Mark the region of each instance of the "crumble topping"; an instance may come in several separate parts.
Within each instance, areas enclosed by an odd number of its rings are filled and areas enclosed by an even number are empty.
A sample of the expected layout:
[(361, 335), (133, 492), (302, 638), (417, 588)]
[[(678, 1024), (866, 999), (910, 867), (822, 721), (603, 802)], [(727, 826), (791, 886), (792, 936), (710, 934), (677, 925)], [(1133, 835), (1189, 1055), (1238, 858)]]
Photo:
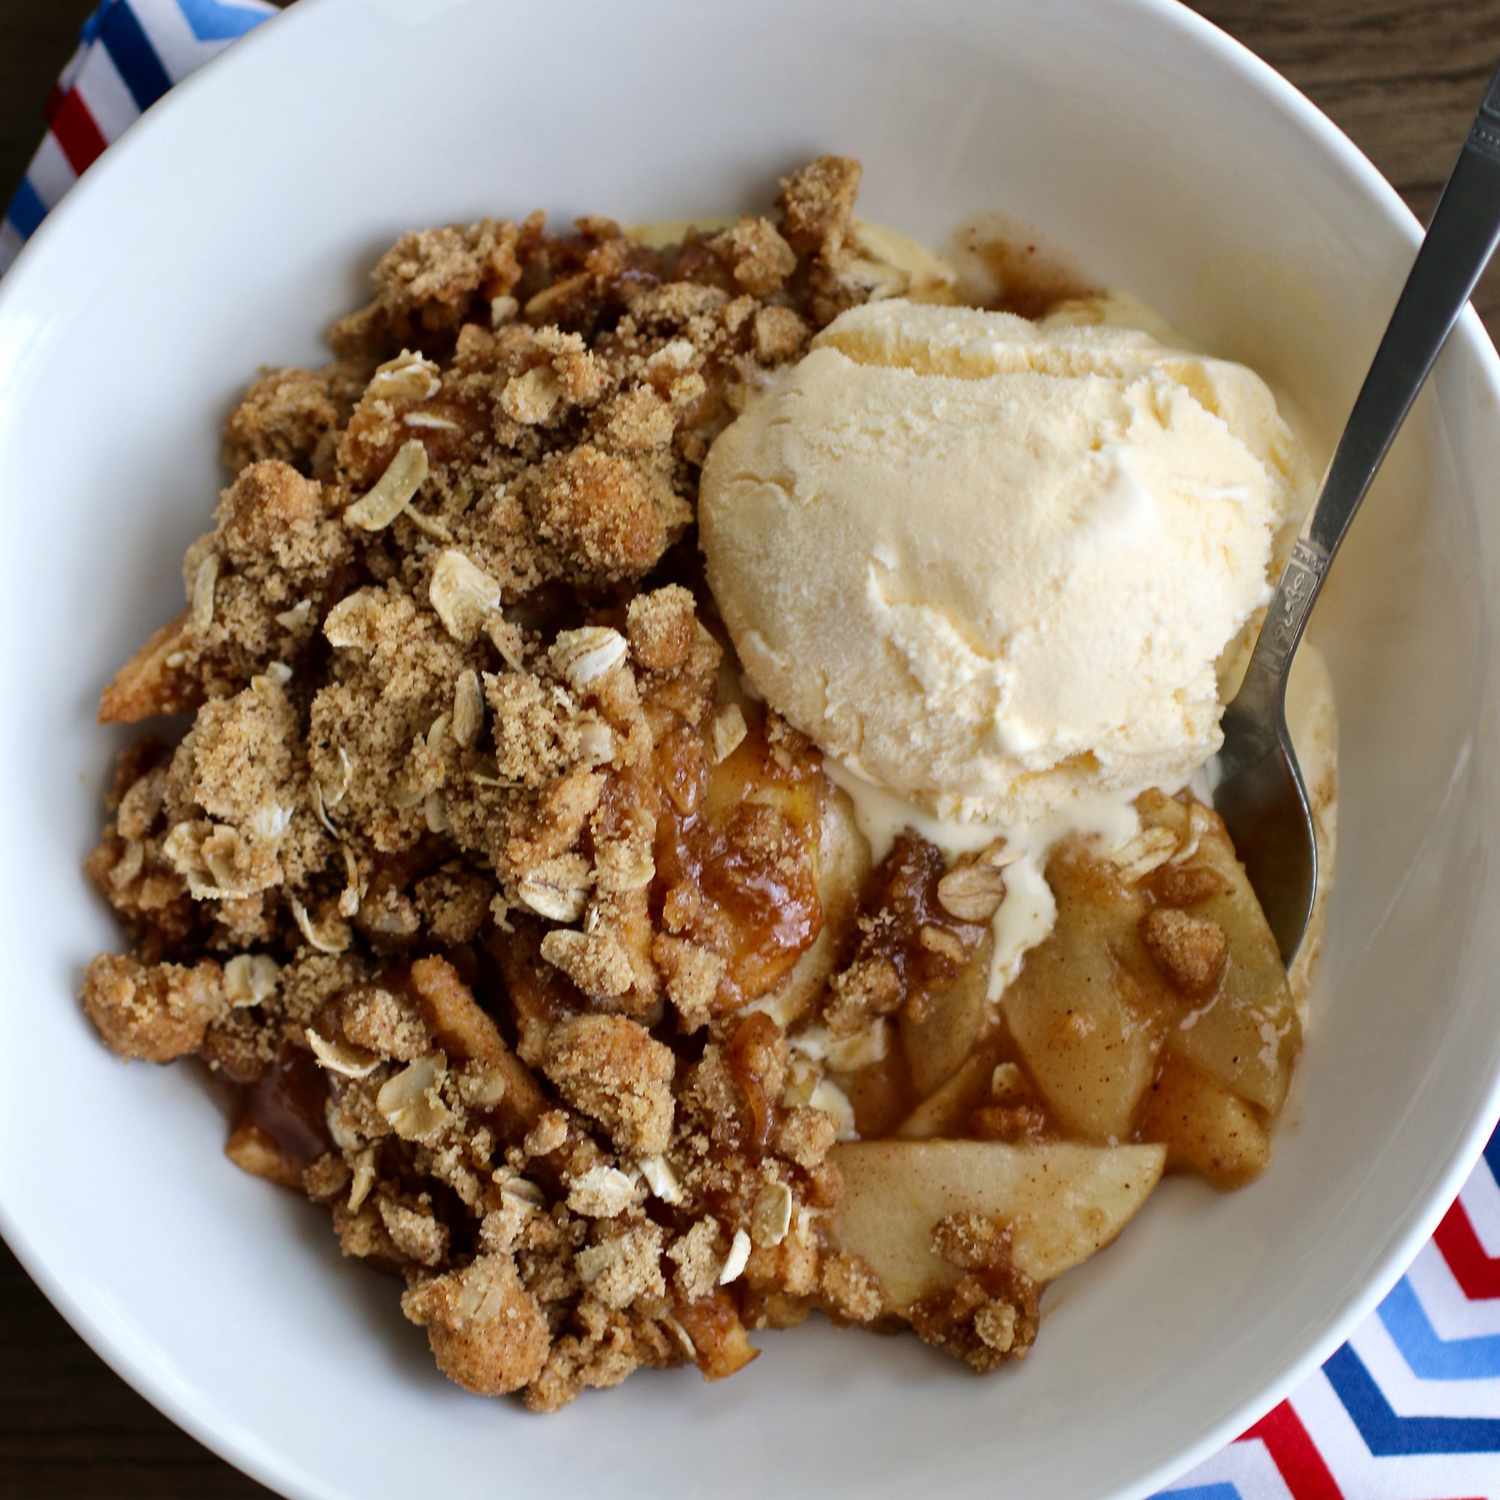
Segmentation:
[(552, 234), (539, 215), (406, 234), (375, 266), (373, 301), (334, 325), (329, 366), (263, 370), (226, 423), (223, 454), (234, 478), (184, 562), (184, 610), (121, 669), (101, 698), (100, 719), (123, 724), (186, 711), (193, 720), (175, 747), (145, 742), (122, 755), (90, 877), (122, 921), (131, 949), (88, 965), (82, 1003), (105, 1041), (122, 1056), (161, 1061), (196, 1053), (240, 1094), (228, 1152), (240, 1167), (328, 1204), (343, 1252), (404, 1276), (403, 1308), (457, 1383), (548, 1411), (637, 1367), (693, 1361), (716, 1377), (753, 1358), (746, 1324), (794, 1321), (793, 1297), (859, 1316), (858, 1280), (797, 1215), (837, 1196), (833, 1122), (804, 1098), (782, 1101), (788, 1054), (780, 1025), (738, 1007), (777, 985), (819, 933), (814, 753), (775, 718), (720, 698), (718, 626), (687, 582), (698, 464), (764, 372), (799, 355), (836, 302), (858, 167), (828, 158), (787, 179), (779, 212), (650, 250), (601, 217)]
[[(620, 1016), (581, 1015), (559, 1024), (550, 1035), (544, 1071), (570, 1104), (599, 1123), (620, 1151), (633, 1155), (660, 1155), (670, 1143), (673, 1108), (671, 1082), (675, 1065), (674, 1053), (637, 1023)], [(548, 939), (564, 935), (583, 937), (579, 934), (552, 932), (542, 943), (544, 958)]]
[(909, 833), (901, 835), (873, 876), (858, 923), (859, 942), (848, 964), (833, 975), (824, 1007), (824, 1023), (837, 1038), (849, 1038), (864, 1034), (878, 1017), (902, 1011), (913, 1022), (926, 1018), (933, 994), (952, 982), (978, 950), (985, 931), (980, 923), (994, 913), (1004, 896), (1004, 872), (981, 861), (958, 865), (950, 871), (935, 846)]
[(1213, 992), (1228, 958), (1228, 938), (1222, 927), (1212, 919), (1169, 907), (1157, 907), (1146, 913), (1141, 922), (1141, 935), (1147, 949), (1172, 986), (1188, 996), (1202, 998)]
[(437, 1364), (449, 1378), (469, 1390), (482, 1395), (501, 1395), (524, 1387), (541, 1373), (550, 1351), (549, 1327), (541, 1307), (524, 1286), (510, 1255), (492, 1253), (479, 1255), (463, 1267), (416, 1283), (402, 1298), (402, 1309), (413, 1322), (425, 1328)]
[(210, 960), (187, 967), (170, 963), (144, 964), (129, 956), (101, 955), (93, 960), (86, 971), (82, 993), (85, 1010), (109, 1046), (122, 1056), (163, 1063), (201, 1048), (209, 1024), (222, 1016), (228, 1007), (221, 966)]

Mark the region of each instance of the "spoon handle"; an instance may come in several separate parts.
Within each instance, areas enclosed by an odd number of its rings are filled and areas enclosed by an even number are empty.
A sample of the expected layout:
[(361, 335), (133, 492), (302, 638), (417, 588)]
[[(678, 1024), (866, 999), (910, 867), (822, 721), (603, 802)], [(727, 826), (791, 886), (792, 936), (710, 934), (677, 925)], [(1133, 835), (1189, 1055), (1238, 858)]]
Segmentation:
[(1500, 74), (1491, 81), (1472, 128), (1440, 198), (1425, 237), (1334, 454), (1304, 537), (1298, 541), (1270, 603), (1244, 685), (1252, 694), (1275, 694), (1277, 707), (1291, 659), (1331, 561), (1386, 454), (1500, 239)]

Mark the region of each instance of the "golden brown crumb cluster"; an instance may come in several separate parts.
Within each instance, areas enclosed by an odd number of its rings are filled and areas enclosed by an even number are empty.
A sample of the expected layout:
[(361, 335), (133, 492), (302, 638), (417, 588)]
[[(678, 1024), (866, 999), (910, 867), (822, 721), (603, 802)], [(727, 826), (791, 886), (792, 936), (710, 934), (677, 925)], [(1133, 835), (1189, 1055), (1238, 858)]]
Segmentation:
[(986, 1372), (1011, 1359), (1023, 1358), (1036, 1339), (1040, 1288), (1013, 1265), (1010, 1259), (1011, 1229), (978, 1213), (951, 1214), (936, 1225), (932, 1236), (934, 1253), (964, 1273), (951, 1288), (922, 1300), (911, 1310), (911, 1324), (921, 1338), (961, 1359), (977, 1371)]
[(188, 710), (192, 723), (176, 745), (145, 744), (123, 755), (89, 874), (125, 925), (131, 952), (89, 965), (82, 1000), (101, 1037), (122, 1056), (162, 1061), (194, 1053), (242, 1092), (228, 1153), (240, 1166), (328, 1204), (342, 1250), (405, 1279), (404, 1308), (451, 1379), (547, 1411), (639, 1368), (692, 1361), (716, 1378), (754, 1358), (746, 1328), (796, 1322), (814, 1304), (857, 1322), (881, 1315), (880, 1293), (862, 1263), (827, 1249), (820, 1221), (839, 1196), (831, 1117), (811, 1102), (809, 1064), (791, 1069), (786, 1030), (750, 1002), (781, 984), (824, 926), (816, 884), (820, 783), (809, 747), (720, 689), (723, 650), (704, 611), (691, 540), (698, 469), (711, 441), (771, 369), (799, 356), (815, 328), (865, 294), (845, 273), (858, 165), (826, 157), (786, 181), (777, 213), (655, 251), (595, 217), (553, 236), (538, 216), (407, 234), (378, 262), (373, 301), (333, 329), (334, 364), (263, 373), (227, 422), (224, 454), (235, 476), (184, 564), (186, 606), (104, 690), (100, 718), (121, 724)]
[(848, 1036), (866, 1029), (873, 1018), (901, 1010), (914, 1024), (926, 1018), (933, 992), (952, 982), (979, 949), (984, 923), (997, 910), (1005, 890), (1003, 873), (983, 856), (948, 869), (941, 853), (934, 845), (908, 831), (900, 837), (873, 876), (858, 923), (859, 941), (846, 966), (832, 976), (825, 1006), (826, 1023), (837, 1034)]

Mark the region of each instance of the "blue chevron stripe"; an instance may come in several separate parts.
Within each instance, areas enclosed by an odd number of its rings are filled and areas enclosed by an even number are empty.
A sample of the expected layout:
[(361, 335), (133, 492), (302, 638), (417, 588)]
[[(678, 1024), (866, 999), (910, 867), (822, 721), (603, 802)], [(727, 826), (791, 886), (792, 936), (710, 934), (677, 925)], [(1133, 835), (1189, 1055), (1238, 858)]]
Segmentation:
[(1396, 1414), (1351, 1346), (1345, 1344), (1325, 1365), (1323, 1371), (1363, 1438), (1372, 1456), (1500, 1452), (1500, 1418), (1401, 1417)]
[(1486, 1145), (1483, 1153), (1485, 1160), (1497, 1182), (1500, 1183), (1500, 1128), (1497, 1129)]
[(79, 43), (81, 47), (87, 47), (97, 40), (105, 14), (119, 0), (102, 0), (85, 20), (80, 29)]
[(48, 211), (28, 178), (23, 178), (16, 190), (9, 206), (7, 217), (22, 238), (29, 237), (37, 228)]
[(240, 37), (267, 18), (267, 12), (218, 0), (178, 0), (179, 7), (197, 39), (204, 42), (227, 41)]
[(137, 106), (143, 112), (169, 90), (172, 82), (128, 1), (118, 0), (101, 14), (99, 37)]
[(1210, 1485), (1168, 1490), (1160, 1493), (1151, 1500), (1243, 1500), (1242, 1493), (1238, 1487), (1230, 1483), (1215, 1483)]
[(1403, 1278), (1378, 1309), (1379, 1316), (1414, 1374), (1424, 1380), (1475, 1380), (1500, 1376), (1500, 1335), (1462, 1337), (1445, 1341), (1437, 1335), (1408, 1278)]

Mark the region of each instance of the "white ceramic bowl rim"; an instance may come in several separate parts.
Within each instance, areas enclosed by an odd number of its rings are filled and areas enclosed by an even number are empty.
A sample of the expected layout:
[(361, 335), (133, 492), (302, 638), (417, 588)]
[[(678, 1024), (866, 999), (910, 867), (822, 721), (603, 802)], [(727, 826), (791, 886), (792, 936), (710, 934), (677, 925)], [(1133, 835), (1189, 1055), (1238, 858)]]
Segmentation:
[[(1423, 1199), (1408, 1208), (1400, 1236), (1358, 1295), (1333, 1310), (1299, 1356), (1274, 1380), (1229, 1411), (1187, 1449), (1129, 1484), (1129, 1496), (1146, 1495), (1219, 1449), (1316, 1369), (1378, 1304), (1430, 1236), (1479, 1155), (1500, 1109), (1500, 1076), (1472, 1108), (1461, 1148), (1452, 1154)], [(34, 1245), (20, 1204), (0, 1202), (0, 1231), (24, 1267), (68, 1322), (116, 1371), (165, 1414), (216, 1453), (265, 1484), (286, 1493), (324, 1496), (333, 1493), (254, 1443), (245, 1443), (201, 1389), (176, 1389), (137, 1357), (128, 1329), (110, 1325), (88, 1298), (56, 1279)], [(183, 118), (206, 107), (220, 78), (267, 55), (292, 53), (312, 13), (339, 7), (349, 0), (301, 0), (297, 8), (241, 40), (222, 58), (181, 84), (114, 145), (48, 217), (0, 285), (0, 321), (25, 304), (52, 241), (88, 217), (92, 200), (105, 182), (132, 172), (136, 161), (149, 153), (164, 116)], [(1181, 29), (1206, 51), (1215, 52), (1337, 160), (1345, 171), (1374, 199), (1413, 248), (1422, 234), (1417, 221), (1364, 155), (1300, 92), (1247, 49), (1175, 0), (1117, 0), (1141, 13), (1143, 25)], [(1468, 346), (1495, 401), (1500, 402), (1500, 359), (1472, 307), (1455, 330), (1454, 339)]]

